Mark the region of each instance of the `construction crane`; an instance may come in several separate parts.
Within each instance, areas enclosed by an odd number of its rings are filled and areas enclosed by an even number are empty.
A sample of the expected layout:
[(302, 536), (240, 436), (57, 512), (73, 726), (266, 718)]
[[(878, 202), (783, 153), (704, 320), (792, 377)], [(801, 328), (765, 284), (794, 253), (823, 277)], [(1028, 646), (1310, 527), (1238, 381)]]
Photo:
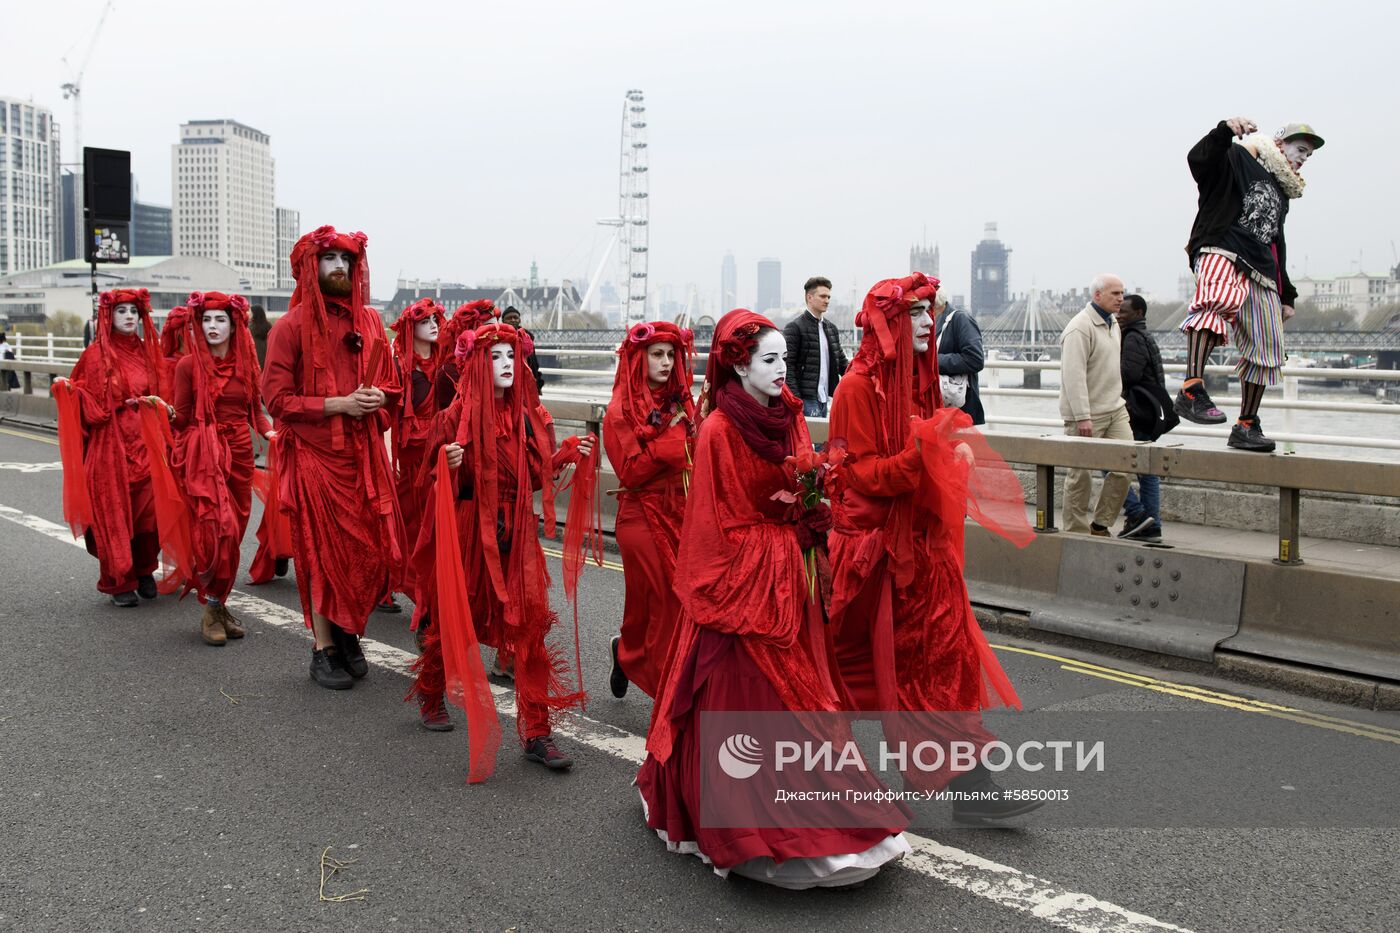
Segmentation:
[[(86, 51), (76, 69), (72, 73), (72, 80), (61, 85), (64, 99), (73, 99), (74, 124), (73, 128), (74, 144), (74, 157), (73, 164), (81, 166), (83, 160), (82, 137), (82, 80), (88, 64), (91, 58), (106, 19), (113, 5), (113, 0), (106, 1)], [(72, 68), (66, 55), (61, 59), (66, 67)]]

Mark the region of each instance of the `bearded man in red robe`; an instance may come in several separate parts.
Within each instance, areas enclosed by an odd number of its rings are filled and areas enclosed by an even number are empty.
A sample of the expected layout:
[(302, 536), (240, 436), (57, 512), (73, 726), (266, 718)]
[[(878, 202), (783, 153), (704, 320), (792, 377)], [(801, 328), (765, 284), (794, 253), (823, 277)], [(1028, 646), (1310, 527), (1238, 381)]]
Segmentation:
[(271, 330), (261, 389), (281, 435), (277, 454), (281, 504), (291, 521), (296, 574), (305, 619), (315, 636), (311, 678), (328, 689), (347, 689), (369, 669), (358, 641), (378, 600), (402, 584), (403, 534), (383, 434), (390, 424), (386, 405), (397, 405), (400, 397), (383, 324), (369, 304), (369, 282), (364, 233), (344, 234), (324, 225), (297, 241), (290, 258), (297, 282), (288, 311)]

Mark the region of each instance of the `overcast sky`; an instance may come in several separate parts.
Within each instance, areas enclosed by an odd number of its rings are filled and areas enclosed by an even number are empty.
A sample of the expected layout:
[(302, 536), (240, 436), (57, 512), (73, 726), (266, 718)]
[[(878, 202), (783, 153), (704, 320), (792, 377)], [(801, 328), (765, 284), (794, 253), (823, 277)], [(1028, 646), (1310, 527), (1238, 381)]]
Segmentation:
[[(754, 300), (756, 260), (770, 255), (783, 261), (783, 301), (795, 306), (806, 275), (828, 274), (841, 301), (880, 278), (906, 273), (909, 246), (925, 236), (942, 248), (942, 277), (951, 293), (966, 293), (970, 251), (992, 219), (1011, 250), (1011, 289), (1080, 287), (1101, 270), (1174, 299), (1196, 196), (1183, 156), (1220, 119), (1240, 112), (1270, 130), (1292, 120), (1310, 121), (1328, 142), (1303, 172), (1310, 185), (1288, 218), (1291, 274), (1325, 276), (1390, 267), (1400, 193), (1395, 44), (1400, 15), (1391, 4), (1292, 2), (884, 2), (532, 3), (434, 2), (228, 3), (116, 0), (84, 79), (84, 144), (130, 150), (143, 201), (170, 204), (171, 146), (189, 119), (232, 118), (271, 134), (279, 205), (299, 209), (306, 230), (322, 223), (368, 232), (375, 295), (387, 296), (397, 275), (464, 281), (526, 275), (532, 258), (549, 280), (587, 276), (607, 239), (594, 220), (616, 213), (620, 113), (627, 88), (645, 91), (650, 135), (652, 287), (698, 285), (705, 307), (716, 302), (722, 255), (732, 249), (738, 262), (740, 302)], [(58, 87), (69, 76), (60, 58), (80, 59), (105, 0), (26, 0), (22, 28), (11, 15), (0, 70), (0, 94), (30, 98), (56, 112), (70, 153), (72, 112)]]

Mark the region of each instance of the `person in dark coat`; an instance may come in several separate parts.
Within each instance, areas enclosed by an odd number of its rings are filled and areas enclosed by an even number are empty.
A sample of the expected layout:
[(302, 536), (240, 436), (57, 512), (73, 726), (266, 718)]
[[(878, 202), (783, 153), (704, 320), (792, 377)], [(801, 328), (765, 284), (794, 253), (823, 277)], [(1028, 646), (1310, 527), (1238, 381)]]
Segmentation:
[(831, 281), (824, 277), (811, 277), (804, 285), (806, 310), (785, 326), (782, 332), (786, 342), (787, 385), (803, 402), (804, 417), (827, 417), (830, 402), (840, 378), (847, 369), (848, 359), (841, 345), (839, 328), (824, 318), (831, 299)]
[[(1133, 294), (1126, 296), (1116, 316), (1121, 330), (1120, 366), (1123, 391), (1134, 439), (1140, 441), (1154, 441), (1180, 423), (1166, 389), (1160, 351), (1154, 339), (1147, 331), (1145, 318), (1147, 305), (1143, 296)], [(1125, 524), (1118, 537), (1160, 543), (1162, 534), (1160, 511), (1160, 477), (1152, 474), (1138, 474), (1138, 489), (1130, 487), (1124, 505)]]
[[(0, 332), (0, 358), (13, 361), (16, 357), (15, 351), (8, 341), (7, 336), (4, 332)], [(0, 384), (0, 388), (6, 391), (19, 388), (21, 384), (15, 371), (6, 371), (3, 375), (3, 380)]]
[[(513, 306), (508, 306), (500, 317), (502, 322), (520, 330), (529, 338), (533, 347), (533, 334), (521, 326), (522, 319), (520, 311)], [(538, 390), (542, 391), (545, 380), (540, 367), (536, 353), (532, 350), (525, 357), (526, 364), (534, 379)]]
[(938, 349), (937, 361), (939, 374), (943, 376), (966, 375), (968, 382), (965, 401), (960, 409), (971, 417), (974, 424), (985, 424), (985, 414), (980, 398), (978, 374), (984, 367), (984, 347), (979, 325), (969, 311), (949, 305), (941, 294), (937, 297), (943, 306), (938, 309), (935, 331)]

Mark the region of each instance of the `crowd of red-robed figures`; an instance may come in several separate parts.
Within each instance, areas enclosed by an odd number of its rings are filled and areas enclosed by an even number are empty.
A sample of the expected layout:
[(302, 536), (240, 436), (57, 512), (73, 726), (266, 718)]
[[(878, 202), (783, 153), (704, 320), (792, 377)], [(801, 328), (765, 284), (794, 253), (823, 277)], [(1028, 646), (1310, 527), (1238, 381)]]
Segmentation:
[[(427, 729), (451, 730), (448, 703), (466, 712), (472, 783), (493, 773), (502, 732), (479, 646), (495, 648), (494, 673), (514, 678), (517, 733), (527, 759), (561, 771), (573, 763), (553, 739), (554, 723), (587, 700), (579, 656), (578, 585), (586, 558), (601, 560), (600, 447), (591, 436), (560, 441), (527, 363), (533, 341), (484, 300), (453, 312), (426, 298), (407, 307), (392, 326), (392, 344), (370, 303), (366, 237), (322, 227), (298, 240), (291, 258), (297, 282), (288, 312), (272, 326), (261, 365), (242, 296), (194, 292), (157, 333), (145, 289), (103, 293), (95, 335), (68, 379), (56, 381), (66, 520), (99, 561), (98, 589), (124, 607), (165, 592), (197, 595), (204, 641), (221, 645), (245, 632), (228, 608), (255, 489), (265, 502), (250, 583), (265, 583), (293, 566), (305, 618), (315, 637), (310, 673), (321, 686), (346, 689), (369, 670), (359, 643), (371, 611), (400, 592), (411, 597), (420, 653), (410, 694)], [(699, 819), (701, 773), (714, 765), (699, 749), (698, 718), (707, 711), (785, 711), (967, 713), (1020, 702), (973, 617), (963, 576), (963, 527), (968, 516), (1021, 546), (1030, 541), (1019, 482), (960, 411), (942, 407), (929, 308), (939, 282), (920, 273), (875, 284), (856, 319), (863, 339), (833, 398), (828, 445), (814, 452), (800, 402), (782, 381), (784, 340), (766, 317), (738, 308), (717, 322), (698, 399), (692, 395), (695, 349), (691, 332), (665, 321), (633, 325), (621, 344), (601, 441), (618, 480), (615, 536), (625, 569), (626, 604), (612, 648), (611, 692), (620, 699), (632, 684), (654, 699), (645, 763), (637, 776), (647, 822), (673, 851), (696, 854), (722, 875), (732, 871), (787, 887), (833, 886), (862, 880), (905, 852), (902, 810), (867, 828), (712, 828)], [(573, 645), (560, 648), (546, 637), (558, 621), (539, 532), (557, 534), (556, 494), (567, 491), (562, 585), (574, 615)], [(904, 774), (919, 789), (993, 786), (985, 771)], [(827, 776), (833, 788), (880, 789), (876, 777)], [(265, 469), (254, 469), (253, 432), (269, 440)]]

